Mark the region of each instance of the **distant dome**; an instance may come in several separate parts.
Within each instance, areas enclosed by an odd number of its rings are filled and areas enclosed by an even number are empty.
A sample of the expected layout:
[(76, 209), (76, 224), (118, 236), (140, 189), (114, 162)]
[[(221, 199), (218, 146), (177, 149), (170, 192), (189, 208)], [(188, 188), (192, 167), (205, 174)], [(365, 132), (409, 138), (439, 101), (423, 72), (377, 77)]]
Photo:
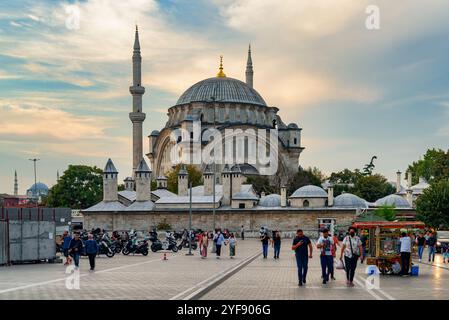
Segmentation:
[(366, 208), (367, 206), (367, 202), (363, 199), (353, 194), (349, 193), (344, 193), (334, 198), (334, 207), (353, 208)]
[(281, 196), (278, 194), (272, 194), (265, 196), (261, 197), (260, 201), (259, 202), (259, 206), (266, 207), (280, 207), (281, 205)]
[(414, 195), (419, 195), (423, 194), (424, 190), (428, 188), (430, 186), (429, 184), (424, 178), (420, 177), (419, 179), (419, 183), (415, 185), (410, 188), (412, 191)]
[(48, 195), (49, 191), (49, 190), (48, 186), (43, 183), (39, 182), (35, 184), (34, 184), (27, 190), (27, 194), (28, 196), (37, 197), (44, 195)]
[(251, 104), (263, 106), (267, 106), (264, 100), (256, 90), (250, 87), (245, 83), (239, 80), (227, 77), (213, 77), (201, 81), (193, 85), (184, 92), (177, 101), (176, 105), (180, 105), (195, 102), (210, 102), (212, 97), (218, 102), (230, 102)]
[(296, 190), (291, 196), (291, 198), (327, 198), (327, 192), (322, 188), (317, 186), (311, 185), (306, 185)]
[(410, 206), (409, 202), (407, 200), (400, 196), (395, 194), (392, 194), (380, 199), (375, 202), (375, 207), (379, 207), (384, 205), (393, 206), (397, 208), (409, 208)]
[(290, 123), (288, 126), (288, 128), (293, 129), (298, 129), (298, 125), (294, 123)]
[(157, 136), (161, 133), (157, 130), (153, 130), (150, 135), (153, 136)]

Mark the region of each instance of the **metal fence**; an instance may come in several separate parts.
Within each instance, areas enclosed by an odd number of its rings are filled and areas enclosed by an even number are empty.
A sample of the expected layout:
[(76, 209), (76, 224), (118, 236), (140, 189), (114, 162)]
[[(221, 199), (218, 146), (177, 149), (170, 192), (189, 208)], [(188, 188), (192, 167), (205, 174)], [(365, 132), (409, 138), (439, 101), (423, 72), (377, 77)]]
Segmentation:
[(56, 258), (56, 234), (58, 229), (69, 226), (71, 222), (71, 210), (67, 208), (4, 208), (2, 207), (0, 211), (0, 265), (15, 263), (32, 262), (46, 260), (52, 260)]
[(0, 265), (4, 265), (9, 263), (10, 259), (9, 258), (9, 238), (8, 225), (8, 221), (6, 220), (0, 220)]

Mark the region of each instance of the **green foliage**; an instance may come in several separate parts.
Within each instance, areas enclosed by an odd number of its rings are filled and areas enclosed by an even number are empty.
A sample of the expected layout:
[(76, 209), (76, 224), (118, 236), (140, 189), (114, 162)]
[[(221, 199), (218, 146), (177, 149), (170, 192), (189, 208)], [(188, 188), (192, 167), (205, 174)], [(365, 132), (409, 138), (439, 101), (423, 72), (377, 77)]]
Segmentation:
[(419, 177), (424, 177), (429, 183), (434, 181), (438, 181), (449, 177), (449, 150), (445, 151), (440, 149), (428, 149), (422, 160), (416, 161), (409, 165), (408, 169), (412, 174), (412, 183), (417, 184), (419, 180)]
[(322, 181), (324, 178), (324, 176), (320, 170), (315, 167), (304, 170), (300, 170), (294, 175), (290, 178), (288, 184), (287, 183), (288, 188), (287, 193), (291, 194), (299, 188), (306, 185), (312, 185), (321, 186)]
[(353, 188), (349, 191), (369, 202), (373, 202), (381, 198), (391, 194), (395, 193), (395, 188), (389, 183), (385, 177), (379, 174), (373, 174), (375, 175), (362, 176), (358, 178)]
[(171, 225), (168, 223), (167, 222), (165, 218), (163, 221), (158, 223), (156, 229), (157, 227), (157, 231), (158, 230), (168, 231), (172, 229)]
[(277, 193), (279, 192), (279, 188), (271, 183), (269, 178), (266, 176), (248, 176), (246, 181), (248, 184), (252, 184), (254, 189), (256, 193), (261, 194), (263, 191), (267, 194)]
[(83, 165), (69, 165), (68, 169), (63, 174), (60, 178), (57, 184), (50, 189), (48, 197), (45, 200), (45, 205), (53, 207), (69, 207), (73, 209), (84, 209), (94, 205), (102, 200), (103, 187), (102, 174), (102, 170), (96, 167), (92, 167)]
[(394, 221), (396, 218), (396, 211), (394, 206), (384, 205), (375, 210), (374, 213), (376, 215), (384, 218), (385, 220), (390, 221)]
[(125, 189), (125, 184), (118, 184), (118, 191), (124, 191)]
[(152, 180), (151, 183), (151, 190), (156, 190), (157, 188), (157, 181), (156, 180)]
[[(179, 164), (167, 173), (167, 189), (173, 193), (177, 193), (178, 191), (178, 174), (181, 168), (181, 164)], [(192, 165), (187, 165), (186, 168), (187, 168), (188, 176), (188, 183), (192, 182), (192, 186), (194, 187), (200, 185), (202, 185), (203, 181), (202, 172)]]
[(425, 189), (423, 194), (416, 200), (417, 218), (433, 228), (449, 228), (449, 179), (445, 179), (437, 182), (433, 182), (428, 189)]
[(336, 173), (332, 173), (329, 179), (330, 182), (334, 184), (355, 184), (359, 178), (363, 176), (359, 169), (354, 169), (356, 170), (352, 171), (348, 169), (343, 169), (345, 170)]

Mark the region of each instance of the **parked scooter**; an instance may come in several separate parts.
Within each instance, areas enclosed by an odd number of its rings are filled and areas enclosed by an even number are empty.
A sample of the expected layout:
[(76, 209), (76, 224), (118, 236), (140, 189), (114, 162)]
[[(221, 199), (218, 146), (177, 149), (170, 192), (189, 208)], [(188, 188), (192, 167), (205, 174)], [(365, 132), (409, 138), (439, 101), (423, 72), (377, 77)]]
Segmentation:
[(170, 250), (177, 253), (178, 249), (177, 242), (171, 233), (167, 232), (166, 239), (165, 241), (160, 241), (158, 238), (152, 237), (150, 239), (152, 243), (151, 245), (151, 249), (154, 253), (155, 252), (162, 250)]
[(146, 239), (139, 241), (137, 241), (137, 237), (133, 235), (128, 241), (127, 245), (123, 247), (122, 252), (125, 255), (129, 255), (130, 253), (135, 254), (141, 254), (145, 256), (147, 256), (149, 252), (148, 247), (148, 243)]
[(98, 254), (105, 254), (108, 258), (112, 258), (115, 254), (115, 250), (113, 246), (112, 247), (111, 242), (107, 234), (105, 232), (101, 237), (101, 238), (98, 244), (99, 246), (99, 250)]

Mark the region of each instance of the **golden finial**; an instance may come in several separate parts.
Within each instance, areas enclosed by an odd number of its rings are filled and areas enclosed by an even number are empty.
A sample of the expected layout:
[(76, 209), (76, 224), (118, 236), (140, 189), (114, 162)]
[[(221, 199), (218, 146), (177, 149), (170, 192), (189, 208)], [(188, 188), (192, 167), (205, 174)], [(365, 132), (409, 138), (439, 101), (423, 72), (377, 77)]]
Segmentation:
[(225, 73), (223, 71), (223, 57), (224, 56), (220, 55), (220, 63), (219, 72), (217, 73), (217, 77), (226, 77)]

